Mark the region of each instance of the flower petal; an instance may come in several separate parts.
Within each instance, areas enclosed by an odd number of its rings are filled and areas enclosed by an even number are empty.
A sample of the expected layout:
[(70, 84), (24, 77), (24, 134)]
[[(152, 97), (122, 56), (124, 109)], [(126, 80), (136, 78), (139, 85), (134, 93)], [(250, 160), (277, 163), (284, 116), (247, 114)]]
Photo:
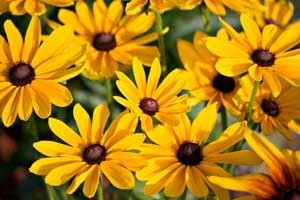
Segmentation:
[(23, 41), (21, 33), (20, 33), (11, 20), (7, 20), (4, 24), (4, 29), (7, 36), (8, 43), (10, 48), (11, 55), (14, 62), (16, 64), (22, 61), (21, 59), (22, 55), (23, 45)]
[(33, 144), (34, 148), (41, 153), (46, 156), (59, 156), (76, 155), (81, 156), (81, 150), (77, 148), (72, 147), (67, 145), (52, 141), (40, 141)]
[(91, 121), (89, 115), (85, 109), (78, 103), (74, 106), (73, 113), (73, 115), (78, 129), (81, 136), (81, 137), (86, 144), (89, 144), (91, 139), (90, 137), (91, 127)]
[(186, 169), (186, 173), (185, 180), (187, 187), (191, 193), (197, 197), (203, 197), (208, 195), (209, 191), (205, 183), (203, 174), (200, 171), (200, 170), (195, 167), (188, 166)]
[(92, 123), (91, 137), (91, 141), (93, 144), (99, 142), (101, 139), (104, 132), (104, 128), (107, 121), (109, 117), (110, 113), (110, 112), (107, 106), (103, 104), (100, 104), (94, 109)]
[(84, 195), (90, 198), (91, 198), (96, 195), (95, 194), (97, 190), (101, 173), (100, 168), (98, 165), (92, 165), (91, 168), (92, 168), (89, 172), (86, 178), (86, 180), (83, 187), (83, 191)]

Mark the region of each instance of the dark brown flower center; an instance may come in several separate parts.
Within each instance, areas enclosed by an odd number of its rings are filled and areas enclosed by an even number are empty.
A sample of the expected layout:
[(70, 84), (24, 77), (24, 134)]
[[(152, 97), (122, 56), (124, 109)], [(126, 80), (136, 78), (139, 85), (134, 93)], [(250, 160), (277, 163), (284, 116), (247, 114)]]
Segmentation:
[(235, 82), (233, 78), (232, 77), (228, 77), (220, 74), (217, 74), (214, 78), (212, 84), (214, 88), (223, 93), (228, 93), (232, 92), (235, 88)]
[(276, 102), (271, 100), (263, 99), (262, 104), (261, 102), (261, 107), (264, 113), (265, 113), (270, 116), (276, 117), (279, 113), (279, 108)]
[(100, 164), (104, 159), (105, 161), (106, 153), (106, 148), (101, 145), (97, 144), (93, 144), (84, 149), (83, 154), (83, 160), (89, 164)]
[(116, 45), (115, 35), (107, 33), (100, 33), (95, 36), (92, 44), (94, 48), (100, 51), (109, 51), (115, 48), (117, 44)]
[(31, 65), (23, 63), (19, 63), (11, 68), (9, 71), (8, 78), (11, 83), (16, 86), (23, 86), (27, 84), (29, 84), (34, 80), (35, 74), (33, 67)]
[(185, 165), (194, 166), (199, 164), (203, 159), (203, 154), (202, 149), (198, 144), (190, 142), (185, 142), (180, 145), (176, 155), (179, 162), (180, 162)]
[(283, 194), (281, 198), (279, 199), (282, 200), (300, 200), (300, 189), (296, 188), (296, 189), (291, 190)]
[(258, 65), (264, 67), (268, 67), (273, 65), (275, 60), (275, 58), (274, 54), (267, 50), (257, 49), (259, 50), (256, 50), (252, 53), (251, 58), (253, 61), (254, 62)]
[(154, 115), (157, 111), (158, 113), (159, 107), (159, 106), (156, 100), (151, 98), (146, 98), (148, 97), (144, 98), (140, 101), (140, 102), (139, 106), (145, 114), (152, 115)]

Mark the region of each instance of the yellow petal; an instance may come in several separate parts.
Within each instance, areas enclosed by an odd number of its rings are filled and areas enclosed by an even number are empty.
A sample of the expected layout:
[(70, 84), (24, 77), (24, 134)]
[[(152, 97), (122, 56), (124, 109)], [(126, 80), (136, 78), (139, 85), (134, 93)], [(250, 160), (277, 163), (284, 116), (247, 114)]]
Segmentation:
[(77, 156), (68, 156), (64, 157), (58, 157), (42, 158), (34, 162), (29, 169), (29, 171), (35, 174), (40, 175), (45, 175), (49, 173), (52, 170), (60, 166), (61, 166), (72, 163), (79, 162), (83, 159), (82, 158)]
[(17, 109), (20, 99), (20, 87), (17, 87), (19, 88), (15, 88), (9, 95), (8, 93), (8, 101), (5, 102), (4, 105), (2, 113), (2, 119), (3, 123), (6, 127), (11, 126), (14, 122), (17, 116)]
[(231, 125), (224, 131), (218, 139), (210, 143), (204, 147), (203, 151), (204, 155), (208, 155), (212, 153), (217, 153), (221, 152), (225, 150), (236, 143), (242, 139), (246, 130), (246, 127), (247, 125), (245, 121), (243, 122), (238, 122)]
[(74, 162), (72, 163), (63, 165), (56, 168), (55, 168), (48, 173), (45, 178), (45, 182), (50, 185), (54, 186), (58, 186), (65, 183), (78, 173), (80, 169), (86, 165), (86, 163), (84, 162)]
[(269, 49), (272, 44), (277, 36), (278, 36), (279, 32), (279, 30), (278, 26), (271, 24), (269, 25), (268, 25), (263, 28), (262, 35), (261, 44), (262, 42), (262, 48), (265, 49)]
[(245, 135), (246, 140), (249, 145), (265, 162), (272, 178), (278, 183), (284, 185), (289, 183), (286, 183), (287, 177), (289, 174), (287, 163), (283, 154), (279, 150), (279, 149), (266, 139), (256, 133), (252, 132), (253, 131), (248, 130)]
[(71, 146), (79, 148), (84, 147), (84, 143), (80, 136), (75, 132), (68, 126), (63, 122), (59, 120), (53, 118), (49, 118), (48, 122), (49, 124), (50, 129), (54, 132), (55, 135)]
[(103, 104), (100, 104), (94, 109), (92, 123), (91, 137), (91, 141), (94, 145), (94, 143), (98, 143), (101, 139), (104, 132), (104, 128), (106, 123), (108, 119), (110, 114), (109, 110), (107, 106)]
[(204, 159), (207, 161), (211, 162), (220, 163), (228, 163), (242, 165), (258, 165), (262, 163), (262, 161), (257, 155), (257, 154), (251, 151), (245, 150), (242, 150), (238, 151), (220, 154), (210, 154), (206, 155)]
[(139, 94), (137, 89), (133, 82), (121, 72), (116, 72), (116, 74), (119, 79), (120, 80), (116, 81), (116, 84), (121, 93), (129, 100), (132, 102), (139, 103), (140, 99), (138, 94)]
[[(48, 59), (53, 57), (57, 55), (65, 46), (71, 44), (71, 40), (73, 39), (73, 31), (71, 27), (69, 26), (61, 26), (53, 31), (44, 41), (40, 47), (37, 51), (32, 61), (32, 66), (37, 69), (39, 65), (44, 62)], [(61, 38), (58, 41), (57, 38)]]
[(104, 26), (104, 32), (111, 32), (113, 29), (117, 24), (121, 18), (123, 14), (124, 9), (122, 4), (120, 0), (116, 0), (118, 1), (112, 1), (109, 6), (106, 14), (106, 18)]
[(119, 189), (132, 189), (135, 185), (135, 179), (132, 173), (127, 169), (123, 167), (123, 166), (110, 161), (103, 161), (100, 166), (103, 173), (113, 185)]
[(89, 115), (85, 109), (78, 103), (74, 106), (73, 113), (73, 115), (78, 129), (84, 142), (87, 144), (90, 143), (91, 121)]
[(253, 49), (256, 49), (261, 48), (261, 33), (259, 28), (255, 21), (248, 15), (246, 14), (241, 14), (240, 20), (246, 35)]
[(101, 173), (100, 168), (98, 165), (92, 165), (90, 170), (86, 178), (86, 180), (83, 187), (83, 191), (84, 195), (90, 198), (91, 198), (96, 195), (95, 194), (97, 190)]
[(128, 152), (110, 152), (112, 153), (108, 153), (108, 154), (106, 157), (107, 160), (113, 160), (113, 161), (122, 165), (128, 169), (132, 171), (136, 171), (140, 169), (145, 166), (146, 166), (147, 163), (146, 162), (142, 156), (136, 153)]
[(37, 16), (33, 16), (29, 24), (26, 34), (24, 42), (23, 52), (22, 57), (22, 61), (24, 61), (28, 63), (31, 63), (32, 59), (40, 44), (41, 38), (41, 27), (39, 19)]
[(133, 60), (133, 71), (135, 79), (139, 93), (139, 94), (141, 97), (146, 96), (146, 76), (143, 67), (141, 63), (136, 56)]
[(151, 130), (147, 131), (147, 134), (150, 140), (162, 147), (171, 148), (171, 150), (174, 146), (179, 145), (180, 145), (176, 139), (175, 133), (171, 130), (167, 129), (165, 126), (159, 125), (157, 126)]
[(94, 168), (93, 167), (89, 167), (88, 169), (81, 173), (76, 175), (73, 179), (71, 185), (67, 188), (66, 193), (66, 194), (70, 194), (74, 193), (77, 188), (86, 180), (88, 174), (89, 175)]
[(96, 27), (93, 15), (91, 11), (89, 9), (87, 4), (83, 1), (79, 1), (78, 3), (77, 1), (75, 8), (78, 18), (80, 22), (85, 28), (87, 30), (88, 30), (90, 35), (92, 35), (96, 33), (95, 27)]
[(204, 177), (202, 173), (195, 167), (188, 166), (186, 169), (186, 173), (185, 180), (187, 187), (192, 194), (197, 197), (203, 197), (208, 195), (209, 191), (204, 181)]
[(191, 131), (191, 140), (196, 143), (200, 144), (204, 143), (209, 135), (212, 131), (216, 123), (217, 117), (217, 104), (209, 104), (211, 105), (207, 105), (203, 110), (202, 109), (194, 120), (192, 124)]
[(271, 90), (274, 97), (278, 97), (281, 92), (281, 84), (278, 76), (275, 71), (269, 70), (264, 70), (263, 73), (263, 79), (269, 87)]
[(168, 185), (167, 183), (164, 190), (165, 195), (168, 197), (177, 197), (182, 195), (184, 191), (186, 185), (184, 184), (185, 180), (185, 169), (186, 167), (182, 165), (173, 172), (168, 181)]
[(271, 179), (267, 176), (263, 174), (253, 174), (249, 175), (246, 175), (238, 177), (230, 178), (232, 177), (218, 177), (214, 176), (208, 177), (208, 180), (213, 183), (217, 185), (221, 186), (227, 189), (234, 190), (242, 191), (254, 194), (261, 198), (265, 198), (267, 199), (271, 196), (272, 196), (278, 193), (273, 189), (276, 188), (276, 187)]
[(207, 42), (206, 43), (207, 48), (214, 54), (220, 57), (235, 58), (248, 58), (249, 56), (247, 52), (238, 46), (236, 44), (229, 41), (224, 40), (216, 38), (209, 38)]
[(36, 114), (41, 118), (43, 119), (48, 118), (51, 112), (51, 103), (49, 97), (44, 93), (47, 91), (41, 90), (40, 89), (38, 84), (36, 84), (38, 83), (34, 81), (31, 83), (31, 87), (28, 87), (29, 92), (31, 96), (32, 104)]
[(68, 106), (73, 100), (72, 95), (68, 88), (60, 84), (50, 80), (42, 80), (38, 79), (36, 80), (35, 81), (36, 87), (38, 87), (40, 91), (47, 91), (47, 95), (49, 98), (51, 103), (52, 103), (57, 106), (62, 107)]
[(22, 57), (23, 43), (22, 35), (20, 33), (11, 20), (7, 20), (4, 24), (4, 29), (6, 33), (8, 42), (9, 45), (12, 58), (15, 64), (20, 62)]
[(27, 121), (31, 115), (33, 109), (32, 104), (31, 97), (28, 89), (29, 85), (26, 85), (20, 89), (20, 99), (18, 107), (18, 114), (21, 120)]
[(78, 18), (78, 17), (73, 11), (65, 9), (59, 9), (58, 15), (58, 19), (63, 23), (66, 24), (71, 25), (74, 30), (78, 33), (82, 35), (86, 35), (87, 34), (87, 30), (85, 28), (81, 23)]
[(153, 62), (151, 66), (150, 72), (148, 77), (146, 89), (146, 96), (149, 97), (153, 97), (154, 93), (155, 89), (156, 91), (157, 86), (161, 73), (161, 67), (158, 59), (156, 58)]
[(132, 134), (125, 137), (126, 136), (122, 136), (122, 132), (117, 132), (119, 133), (114, 133), (120, 135), (119, 137), (113, 136), (116, 137), (111, 139), (111, 143), (106, 143), (106, 146), (108, 146), (107, 151), (108, 152), (121, 151), (125, 150), (129, 150), (138, 149), (138, 147), (142, 144), (145, 139), (146, 138), (144, 134)]
[(71, 147), (67, 145), (51, 141), (40, 141), (33, 144), (34, 148), (46, 156), (57, 156), (76, 155), (81, 156), (81, 151), (80, 149)]
[(218, 72), (226, 76), (227, 76), (231, 77), (236, 76), (248, 71), (249, 68), (253, 63), (250, 59), (246, 58), (220, 58), (217, 62), (215, 66)]

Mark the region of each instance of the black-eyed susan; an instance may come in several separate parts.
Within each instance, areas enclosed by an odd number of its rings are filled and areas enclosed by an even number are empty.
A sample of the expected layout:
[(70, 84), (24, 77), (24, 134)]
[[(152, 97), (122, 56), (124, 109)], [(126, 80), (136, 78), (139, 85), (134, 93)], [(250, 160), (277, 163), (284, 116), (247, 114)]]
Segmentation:
[(262, 7), (258, 1), (254, 0), (240, 0), (236, 1), (226, 0), (203, 0), (204, 2), (204, 3), (211, 12), (217, 15), (224, 15), (226, 14), (226, 10), (225, 6), (237, 12), (244, 12), (255, 9), (262, 9)]
[(133, 71), (136, 83), (136, 86), (123, 72), (116, 72), (118, 79), (116, 83), (120, 91), (126, 99), (118, 96), (114, 96), (115, 100), (138, 115), (141, 121), (143, 131), (144, 130), (148, 130), (153, 128), (153, 118), (161, 122), (175, 125), (179, 122), (177, 115), (185, 113), (190, 109), (186, 102), (187, 98), (187, 95), (178, 96), (184, 85), (184, 81), (180, 77), (180, 70), (176, 69), (169, 73), (159, 86), (158, 86), (161, 73), (161, 67), (158, 59), (156, 58), (152, 63), (147, 81), (146, 80), (146, 76), (141, 62), (136, 58), (133, 59)]
[[(282, 91), (279, 96), (275, 97), (272, 94), (269, 88), (265, 84), (261, 84), (259, 88), (254, 102), (252, 120), (257, 123), (260, 123), (261, 127), (263, 133), (270, 135), (274, 131), (273, 127), (274, 127), (287, 138), (291, 140), (291, 135), (289, 131), (290, 130), (300, 134), (300, 127), (295, 120), (300, 118), (300, 89), (296, 87), (291, 86), (285, 81), (281, 79)], [(248, 76), (246, 76), (241, 79), (241, 83), (242, 87), (238, 92), (239, 98), (241, 99), (240, 103), (244, 103), (246, 105), (249, 103), (252, 87), (255, 81)]]
[(245, 136), (248, 143), (251, 147), (266, 164), (269, 174), (257, 173), (235, 177), (220, 177), (214, 176), (207, 178), (213, 183), (221, 187), (228, 189), (246, 192), (252, 194), (252, 196), (246, 196), (237, 199), (242, 200), (296, 200), (300, 199), (300, 170), (299, 159), (300, 151), (285, 150), (282, 152), (274, 145), (266, 139), (256, 133), (248, 130)]
[(207, 180), (207, 176), (229, 176), (231, 175), (216, 163), (251, 164), (259, 164), (261, 161), (255, 153), (245, 150), (221, 153), (242, 139), (246, 128), (246, 122), (242, 122), (236, 123), (230, 126), (222, 133), (218, 139), (207, 144), (206, 141), (213, 129), (217, 119), (217, 108), (216, 104), (211, 104), (202, 110), (195, 119), (192, 124), (186, 115), (181, 115), (180, 122), (177, 126), (164, 125), (159, 125), (155, 128), (147, 133), (153, 144), (144, 144), (140, 149), (142, 154), (147, 160), (148, 164), (136, 173), (137, 178), (143, 181), (146, 181), (144, 189), (144, 194), (151, 195), (156, 193), (164, 188), (165, 195), (169, 197), (176, 197), (182, 195), (187, 186), (190, 193), (197, 197), (203, 197), (207, 196), (209, 192), (209, 188), (215, 193), (218, 199), (223, 200), (229, 200), (229, 195), (227, 191), (212, 183)]
[(261, 32), (255, 21), (248, 14), (242, 14), (240, 20), (245, 33), (238, 34), (231, 26), (221, 19), (220, 20), (228, 34), (232, 37), (232, 41), (221, 40), (217, 38), (212, 38), (207, 41), (207, 47), (211, 52), (219, 57), (216, 66), (217, 71), (226, 76), (235, 76), (240, 75), (248, 71), (249, 75), (257, 81), (264, 80), (271, 89), (274, 96), (278, 96), (281, 91), (281, 86), (279, 77), (282, 77), (293, 85), (300, 85), (300, 62), (298, 58), (300, 54), (299, 49), (289, 50), (293, 47), (300, 43), (300, 38), (299, 34), (295, 34), (298, 26), (294, 26), (284, 30), (281, 30), (276, 26), (272, 24), (265, 26)]
[(100, 104), (94, 109), (92, 121), (86, 111), (82, 108), (80, 104), (76, 104), (73, 113), (80, 135), (74, 131), (62, 121), (52, 118), (49, 119), (49, 126), (56, 136), (65, 142), (66, 144), (50, 141), (40, 141), (33, 144), (34, 148), (47, 157), (39, 159), (30, 166), (30, 172), (40, 175), (45, 175), (45, 182), (50, 185), (56, 186), (61, 185), (72, 179), (71, 185), (67, 188), (66, 193), (71, 195), (84, 181), (83, 188), (83, 194), (91, 199), (95, 194), (102, 174), (104, 174), (111, 183), (116, 187), (120, 189), (130, 189), (134, 187), (135, 183), (135, 179), (132, 172), (144, 166), (145, 162), (141, 155), (131, 150), (137, 149), (143, 142), (145, 138), (145, 134), (134, 134), (135, 129), (138, 121), (135, 115), (126, 111), (118, 115), (104, 133), (104, 128), (109, 116), (109, 111), (106, 105)]
[[(14, 15), (24, 15), (25, 13), (32, 14), (30, 15), (36, 14), (40, 15), (46, 12), (47, 10), (47, 5), (50, 5), (58, 7), (63, 7), (72, 5), (74, 2), (74, 0), (9, 0), (4, 0), (4, 3), (5, 5), (5, 1), (7, 1), (8, 4), (7, 9), (9, 11)], [(1, 5), (0, 6), (0, 12), (1, 10)], [(1, 0), (1, 4), (2, 4), (2, 2), (3, 0)]]
[[(201, 32), (195, 32), (193, 43), (188, 42), (183, 40), (179, 40), (177, 44), (177, 48), (179, 53), (180, 58), (186, 70), (185, 71), (184, 76), (186, 79), (186, 83), (185, 88), (189, 91), (190, 95), (189, 103), (193, 104), (198, 103), (202, 101), (209, 101), (209, 103), (218, 102), (218, 108), (223, 105), (231, 114), (238, 115), (240, 112), (237, 106), (237, 102), (235, 102), (233, 97), (236, 95), (236, 92), (240, 86), (237, 77), (228, 77), (221, 74), (217, 72), (215, 68), (215, 64), (217, 60), (216, 56), (210, 53), (205, 44), (208, 36)], [(219, 31), (217, 38), (228, 39), (226, 33), (223, 31)]]
[(104, 76), (113, 76), (116, 70), (125, 65), (131, 65), (133, 57), (137, 55), (144, 65), (150, 65), (152, 61), (155, 57), (159, 56), (159, 52), (157, 46), (146, 46), (145, 44), (157, 39), (157, 33), (148, 34), (140, 36), (149, 30), (153, 24), (155, 19), (154, 15), (151, 11), (146, 15), (145, 13), (132, 16), (123, 15), (124, 8), (121, 1), (119, 0), (112, 1), (108, 8), (102, 0), (96, 0), (93, 4), (93, 11), (89, 10), (87, 4), (83, 1), (77, 1), (75, 8), (75, 13), (70, 10), (62, 9), (59, 11), (58, 18), (62, 23), (71, 25), (74, 29), (81, 41), (88, 46), (86, 56), (85, 67), (83, 73), (86, 76), (91, 79), (100, 79)]
[(69, 105), (72, 101), (72, 96), (69, 90), (64, 86), (58, 83), (69, 79), (79, 74), (82, 70), (82, 66), (71, 67), (85, 53), (85, 47), (71, 42), (74, 36), (71, 26), (63, 26), (54, 31), (41, 43), (41, 27), (39, 19), (35, 16), (31, 20), (24, 39), (12, 22), (8, 19), (4, 24), (4, 29), (6, 33), (8, 42), (0, 35), (0, 92), (0, 100), (1, 104), (0, 109), (0, 115), (5, 126), (9, 126), (13, 124), (17, 116), (22, 120), (28, 120), (33, 110), (41, 118), (47, 118), (51, 112), (51, 103), (58, 106), (63, 107)]
[[(260, 27), (263, 27), (268, 24), (273, 24), (283, 28), (290, 24), (290, 21), (293, 15), (294, 10), (294, 6), (292, 2), (293, 1), (281, 0), (278, 1), (274, 0), (264, 0), (264, 3), (265, 9), (258, 10), (260, 9), (253, 10), (250, 12), (254, 17)], [(259, 0), (256, 1), (259, 2)]]

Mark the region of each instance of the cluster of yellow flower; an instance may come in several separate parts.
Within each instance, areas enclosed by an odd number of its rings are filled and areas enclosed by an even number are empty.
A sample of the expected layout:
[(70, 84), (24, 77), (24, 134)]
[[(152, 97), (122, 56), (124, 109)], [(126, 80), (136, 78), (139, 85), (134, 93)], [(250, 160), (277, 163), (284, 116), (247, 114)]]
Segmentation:
[[(290, 130), (300, 134), (300, 125), (296, 122), (300, 117), (300, 49), (296, 47), (300, 42), (300, 36), (297, 32), (300, 27), (300, 21), (290, 22), (294, 9), (292, 2), (284, 0), (265, 0), (262, 6), (259, 0), (132, 0), (126, 3), (114, 0), (108, 5), (102, 0), (96, 0), (89, 4), (81, 0), (1, 0), (0, 13), (9, 12), (14, 15), (32, 14), (24, 39), (11, 19), (4, 22), (6, 37), (0, 36), (0, 116), (5, 127), (13, 125), (17, 117), (26, 122), (34, 112), (43, 120), (51, 115), (51, 104), (61, 107), (67, 107), (73, 99), (67, 84), (60, 84), (80, 74), (90, 79), (117, 78), (116, 85), (122, 95), (112, 97), (126, 109), (111, 121), (109, 107), (102, 103), (95, 108), (91, 119), (88, 112), (77, 102), (73, 114), (79, 134), (61, 120), (49, 118), (48, 123), (51, 131), (66, 144), (53, 141), (39, 141), (33, 144), (34, 148), (47, 157), (34, 162), (29, 170), (33, 173), (45, 176), (45, 182), (55, 187), (72, 180), (65, 193), (72, 195), (82, 183), (85, 197), (93, 198), (101, 184), (102, 173), (116, 189), (134, 189), (136, 179), (145, 182), (144, 194), (153, 195), (163, 190), (167, 197), (181, 197), (186, 189), (196, 197), (206, 197), (213, 193), (219, 200), (231, 200), (229, 189), (249, 193), (238, 200), (300, 200), (300, 152), (287, 149), (282, 151), (256, 131), (269, 135), (277, 130), (288, 139), (292, 139)], [(149, 33), (156, 20), (161, 20), (161, 14), (173, 9), (190, 10), (202, 5), (215, 15), (226, 15), (225, 6), (240, 13), (241, 32), (237, 32), (233, 27), (221, 18), (219, 20), (223, 27), (212, 37), (209, 32), (196, 32), (192, 43), (181, 39), (177, 40), (177, 50), (184, 69), (165, 70), (163, 39), (167, 29)], [(263, 161), (267, 166), (269, 174), (259, 173), (233, 177), (231, 165), (260, 165)], [(57, 7), (74, 6), (59, 9), (57, 18), (60, 22), (38, 17), (46, 12), (48, 5)], [(215, 128), (219, 111), (223, 122), (222, 132), (217, 139), (210, 141), (209, 137)], [(207, 103), (192, 121), (187, 114), (193, 107), (203, 102)], [(41, 18), (54, 29), (51, 34), (42, 36)], [(226, 111), (238, 121), (227, 126)], [(125, 73), (132, 66), (134, 82)], [(254, 151), (243, 149), (245, 141)], [(160, 47), (153, 45), (157, 39)], [(145, 71), (143, 65), (151, 68)]]

